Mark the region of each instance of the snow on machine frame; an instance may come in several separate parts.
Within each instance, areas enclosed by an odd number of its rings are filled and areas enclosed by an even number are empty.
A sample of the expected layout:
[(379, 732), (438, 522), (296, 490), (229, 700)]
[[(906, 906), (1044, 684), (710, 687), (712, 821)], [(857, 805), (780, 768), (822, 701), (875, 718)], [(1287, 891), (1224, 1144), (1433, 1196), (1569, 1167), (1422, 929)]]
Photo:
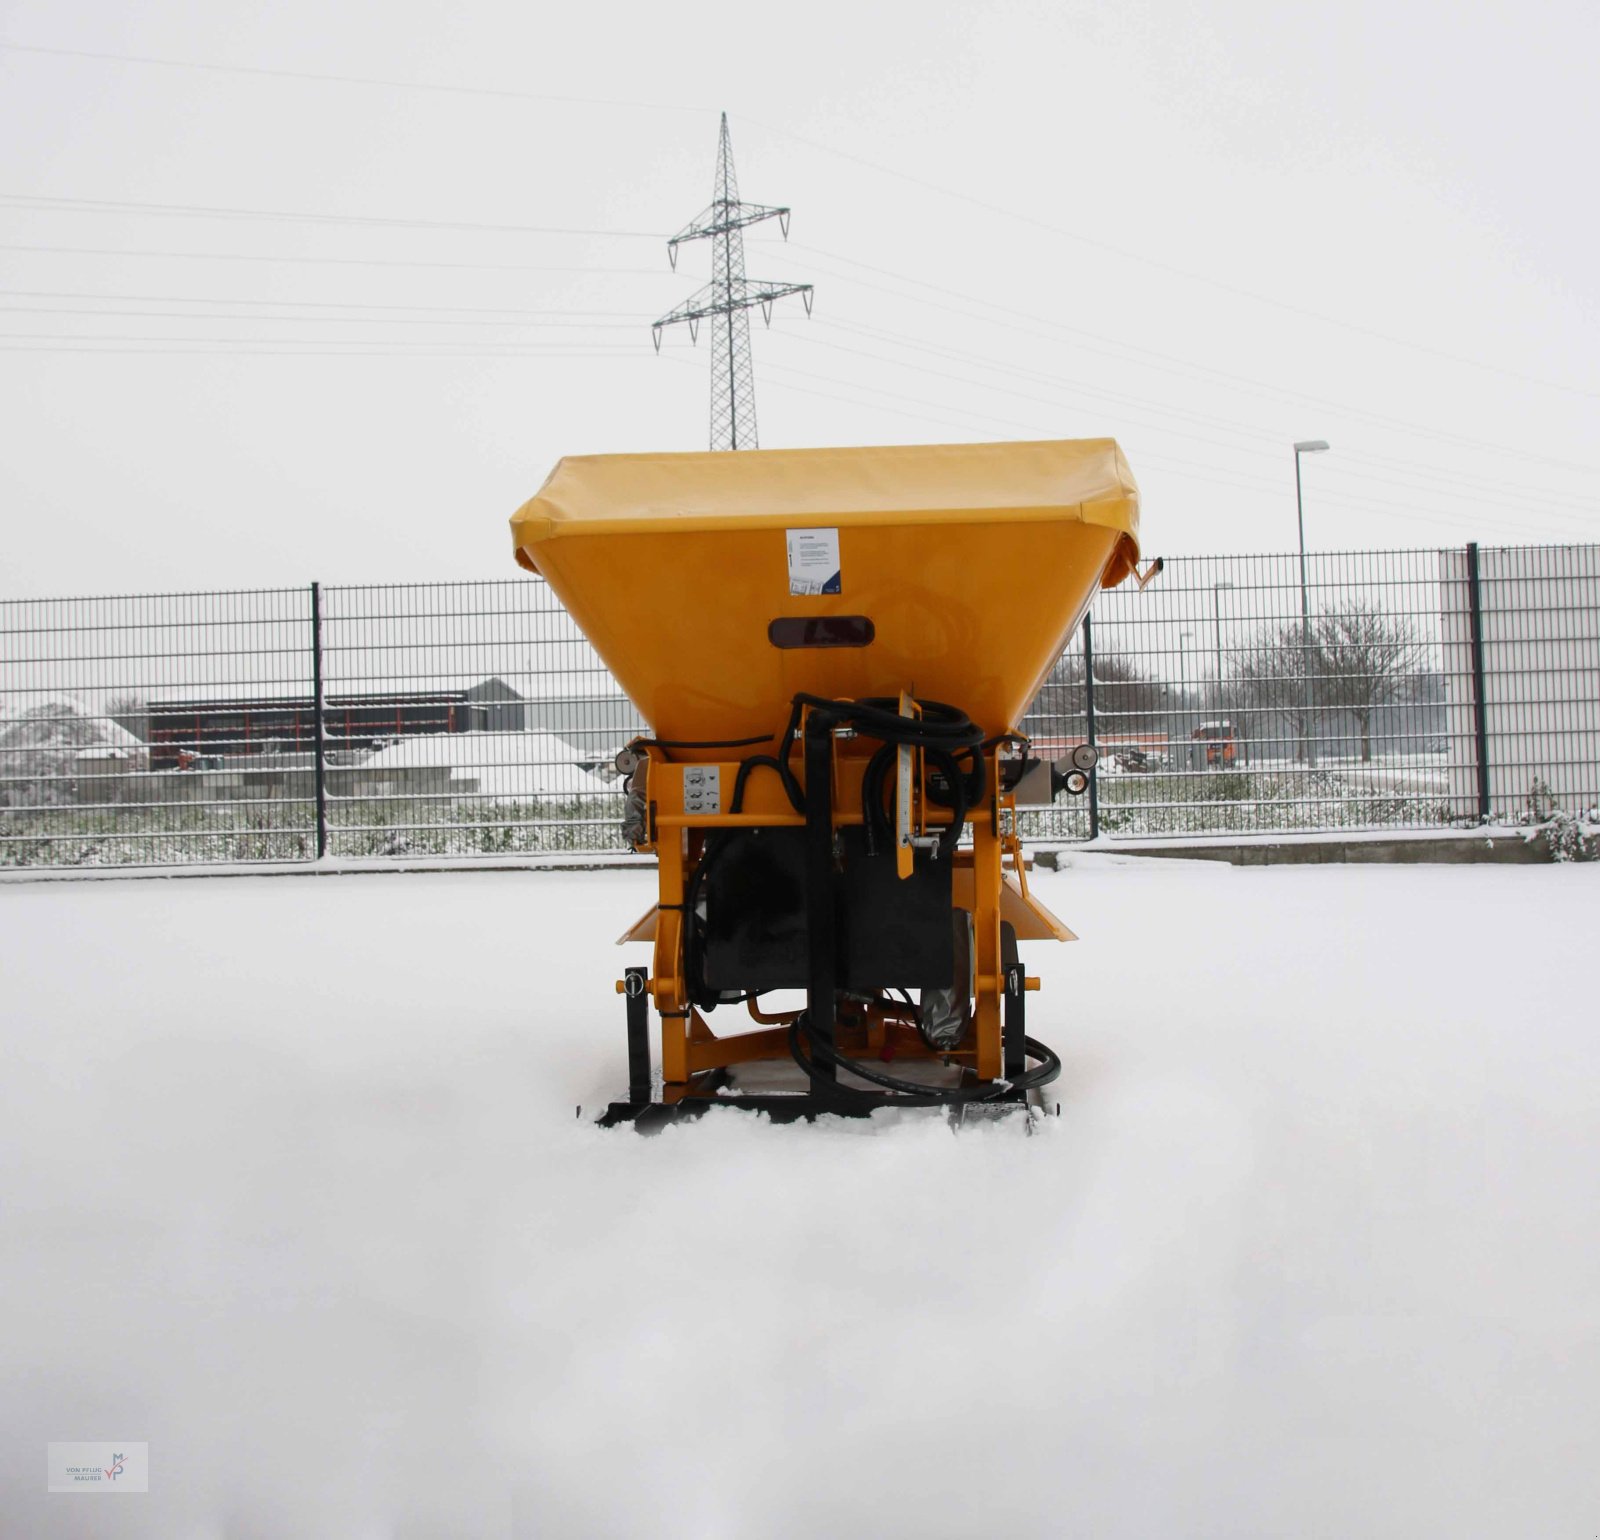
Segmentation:
[[(1026, 994), (1038, 987), (1018, 961), (1018, 942), (1075, 938), (1029, 891), (1015, 809), (1086, 791), (1096, 754), (1086, 745), (1053, 766), (1035, 759), (1016, 725), (1098, 591), (1137, 573), (1138, 491), (1118, 445), (1102, 440), (566, 458), (511, 522), (517, 561), (546, 579), (654, 732), (621, 750), (627, 843), (659, 861), (659, 902), (619, 940), (654, 943), (652, 967), (624, 970), (629, 1089), (601, 1121), (650, 1123), (723, 1105), (758, 1108), (782, 1119), (906, 1106), (1023, 1107), (1060, 1071), (1055, 1054), (1025, 1033)], [(748, 1012), (748, 1030), (716, 1033), (707, 1018), (731, 1006)], [(804, 1008), (762, 1009), (762, 995), (803, 990)], [(660, 1078), (653, 1077), (648, 1020), (659, 1019)]]

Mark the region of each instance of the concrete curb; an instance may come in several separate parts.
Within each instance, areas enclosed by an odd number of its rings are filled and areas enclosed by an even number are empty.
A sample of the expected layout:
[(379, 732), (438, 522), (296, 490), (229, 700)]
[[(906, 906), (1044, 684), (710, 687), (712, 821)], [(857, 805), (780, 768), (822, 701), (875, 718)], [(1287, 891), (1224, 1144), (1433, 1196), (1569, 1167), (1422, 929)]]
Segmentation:
[(21, 869), (0, 872), (0, 886), (76, 882), (281, 877), (334, 877), (442, 873), (551, 873), (569, 871), (624, 870), (655, 870), (654, 859), (621, 853), (594, 852), (580, 854), (478, 859), (442, 858), (431, 861), (375, 860), (369, 863), (345, 861), (266, 863), (251, 865), (198, 864), (188, 866)]
[(1549, 864), (1553, 858), (1543, 833), (1531, 831), (1465, 831), (1451, 835), (1388, 835), (1377, 837), (1264, 837), (1209, 841), (1132, 840), (1035, 849), (1036, 864), (1048, 870), (1057, 867), (1063, 854), (1083, 852), (1184, 860), (1220, 861), (1239, 866), (1341, 864)]
[[(1055, 870), (1070, 856), (1104, 854), (1164, 859), (1218, 861), (1240, 866), (1342, 864), (1548, 864), (1553, 858), (1542, 830), (1494, 829), (1338, 836), (1324, 834), (1247, 836), (1212, 840), (1194, 836), (1027, 846), (1028, 857), (1042, 870)], [(0, 886), (61, 882), (167, 880), (203, 878), (314, 877), (448, 873), (603, 871), (654, 871), (655, 860), (624, 852), (575, 852), (525, 856), (398, 861), (381, 859), (239, 865), (203, 864), (164, 867), (19, 869), (0, 871)]]

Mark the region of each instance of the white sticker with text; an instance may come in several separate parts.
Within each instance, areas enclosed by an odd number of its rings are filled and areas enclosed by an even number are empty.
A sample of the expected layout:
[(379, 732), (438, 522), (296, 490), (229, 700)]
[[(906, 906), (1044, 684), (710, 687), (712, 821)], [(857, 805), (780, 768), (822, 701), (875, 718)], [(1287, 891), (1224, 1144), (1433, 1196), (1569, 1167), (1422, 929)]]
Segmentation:
[(838, 529), (831, 528), (795, 529), (786, 531), (790, 595), (811, 595), (838, 594), (843, 591)]

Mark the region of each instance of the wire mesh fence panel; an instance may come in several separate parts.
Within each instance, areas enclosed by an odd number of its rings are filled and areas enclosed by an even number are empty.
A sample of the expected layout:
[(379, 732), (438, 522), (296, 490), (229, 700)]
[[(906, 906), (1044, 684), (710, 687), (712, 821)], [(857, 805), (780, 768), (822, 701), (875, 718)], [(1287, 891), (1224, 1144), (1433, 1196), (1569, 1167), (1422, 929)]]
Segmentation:
[[(623, 849), (615, 752), (647, 727), (542, 579), (0, 602), (0, 865), (106, 865), (477, 855)], [(1101, 758), (1087, 793), (1021, 812), (1018, 827), (1028, 840), (1263, 832), (1416, 829), (1596, 816), (1600, 798), (1600, 546), (1488, 548), (1175, 559), (1142, 591), (1132, 582), (1106, 592), (1050, 672), (1021, 724), (1041, 758), (1058, 760), (1091, 743)]]
[(620, 849), (621, 792), (613, 764), (615, 753), (644, 726), (586, 639), (540, 579), (329, 589), (323, 592), (322, 651), (329, 851), (340, 856), (474, 855), (548, 851)]
[[(1472, 734), (1450, 734), (1442, 643), (1441, 554), (1432, 550), (1312, 555), (1260, 556), (1172, 558), (1144, 591), (1129, 583), (1099, 595), (1090, 628), (1093, 669), (1085, 673), (1082, 636), (1063, 655), (1028, 715), (1025, 728), (1046, 749), (1087, 740), (1090, 711), (1101, 760), (1091, 821), (1097, 833), (1135, 836), (1257, 831), (1436, 827), (1476, 814), (1472, 797), (1453, 793), (1450, 765), (1473, 754)], [(1086, 808), (1063, 823), (1058, 814), (1030, 814), (1024, 826), (1034, 836), (1072, 833), (1092, 812)]]
[[(1091, 730), (1085, 663), (1085, 633), (1080, 629), (1058, 660), (1027, 713), (1021, 729), (1030, 738), (1033, 755), (1051, 761), (1064, 760), (1077, 745), (1094, 742), (1106, 757), (1092, 789), (1097, 794), (1106, 777), (1123, 767), (1118, 755), (1128, 755), (1137, 739), (1137, 728), (1130, 731), (1122, 713), (1108, 713), (1107, 681), (1098, 659), (1095, 670), (1095, 724)], [(1094, 831), (1093, 803), (1085, 796), (1058, 795), (1052, 807), (1019, 809), (1017, 827), (1023, 840), (1086, 841)]]
[[(305, 589), (0, 601), (0, 866), (114, 865), (201, 861), (250, 862), (303, 858), (312, 851), (311, 642)], [(269, 762), (257, 756), (268, 742), (279, 750)]]
[(1446, 633), (1452, 678), (1473, 673), (1474, 609), (1471, 579), (1476, 566), (1478, 661), (1483, 677), (1483, 713), (1474, 723), (1471, 689), (1451, 696), (1452, 742), (1476, 730), (1482, 758), (1451, 754), (1452, 792), (1500, 821), (1545, 821), (1554, 816), (1600, 819), (1600, 546), (1485, 548), (1444, 553), (1447, 576)]

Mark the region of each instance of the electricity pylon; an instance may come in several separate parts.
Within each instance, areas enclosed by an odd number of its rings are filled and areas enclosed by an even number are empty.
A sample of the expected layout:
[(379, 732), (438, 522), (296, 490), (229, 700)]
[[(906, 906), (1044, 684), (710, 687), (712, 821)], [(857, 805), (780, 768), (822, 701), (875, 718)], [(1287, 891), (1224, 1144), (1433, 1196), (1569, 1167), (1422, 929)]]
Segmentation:
[(709, 283), (653, 325), (653, 340), (659, 353), (663, 328), (681, 322), (688, 324), (692, 341), (697, 341), (700, 321), (711, 320), (711, 450), (754, 449), (758, 444), (748, 312), (759, 305), (769, 326), (774, 301), (789, 295), (801, 294), (808, 316), (812, 309), (813, 285), (746, 279), (744, 267), (743, 228), (776, 217), (786, 239), (791, 209), (740, 202), (727, 119), (724, 112), (721, 122), (714, 195), (711, 205), (668, 241), (669, 258), (675, 272), (679, 244), (706, 238), (712, 242), (712, 277)]

